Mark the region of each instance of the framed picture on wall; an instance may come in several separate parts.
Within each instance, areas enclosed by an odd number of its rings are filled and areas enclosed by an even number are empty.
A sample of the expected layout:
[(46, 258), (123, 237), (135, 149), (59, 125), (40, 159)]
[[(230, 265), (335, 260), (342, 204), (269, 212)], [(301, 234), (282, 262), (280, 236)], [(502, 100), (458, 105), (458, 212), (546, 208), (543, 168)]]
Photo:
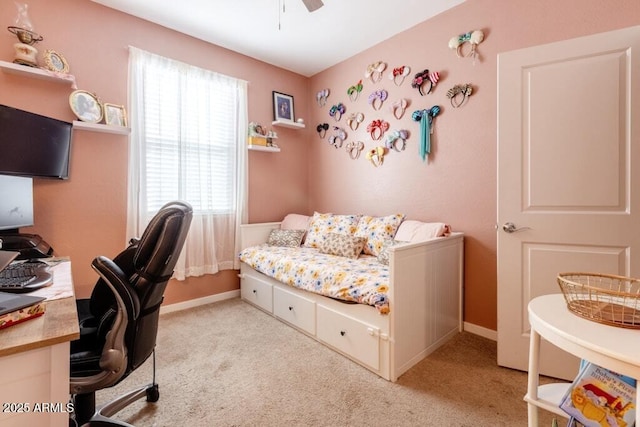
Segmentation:
[(294, 100), (293, 96), (274, 91), (273, 92), (273, 98), (274, 120), (281, 121), (285, 121), (294, 122)]
[(83, 90), (76, 90), (70, 94), (69, 100), (70, 107), (79, 120), (91, 123), (99, 123), (103, 117), (103, 108), (97, 96), (93, 93)]
[(65, 58), (59, 53), (53, 50), (47, 49), (43, 55), (44, 60), (45, 64), (45, 68), (49, 70), (54, 72), (65, 73), (69, 73), (69, 66)]
[(126, 111), (124, 106), (107, 103), (103, 103), (104, 109), (105, 122), (107, 125), (122, 126), (126, 127), (127, 125)]

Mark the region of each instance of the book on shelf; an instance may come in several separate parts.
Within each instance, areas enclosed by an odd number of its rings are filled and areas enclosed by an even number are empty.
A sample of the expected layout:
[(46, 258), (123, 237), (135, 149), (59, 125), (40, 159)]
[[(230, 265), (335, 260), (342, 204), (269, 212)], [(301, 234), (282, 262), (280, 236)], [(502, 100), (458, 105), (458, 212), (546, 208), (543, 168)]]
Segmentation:
[(46, 307), (45, 301), (43, 300), (23, 308), (0, 315), (0, 329), (4, 329), (22, 322), (42, 316), (45, 313)]
[(575, 422), (586, 427), (631, 427), (635, 425), (635, 412), (636, 380), (583, 360), (580, 365), (579, 373), (561, 401), (560, 408), (570, 416), (569, 425), (576, 425)]

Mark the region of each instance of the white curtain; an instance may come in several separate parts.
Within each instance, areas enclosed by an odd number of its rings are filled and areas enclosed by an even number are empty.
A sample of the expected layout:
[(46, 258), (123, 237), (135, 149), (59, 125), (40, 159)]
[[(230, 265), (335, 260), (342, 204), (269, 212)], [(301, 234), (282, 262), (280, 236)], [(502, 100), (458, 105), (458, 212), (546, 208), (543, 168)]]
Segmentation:
[(194, 207), (194, 216), (186, 242), (175, 269), (174, 277), (181, 281), (186, 277), (213, 274), (222, 269), (239, 268), (239, 225), (246, 222), (247, 208), (247, 82), (130, 47), (129, 74), (129, 108), (131, 129), (129, 163), (127, 236), (132, 237), (141, 235), (149, 221), (162, 205), (172, 200), (184, 200)]

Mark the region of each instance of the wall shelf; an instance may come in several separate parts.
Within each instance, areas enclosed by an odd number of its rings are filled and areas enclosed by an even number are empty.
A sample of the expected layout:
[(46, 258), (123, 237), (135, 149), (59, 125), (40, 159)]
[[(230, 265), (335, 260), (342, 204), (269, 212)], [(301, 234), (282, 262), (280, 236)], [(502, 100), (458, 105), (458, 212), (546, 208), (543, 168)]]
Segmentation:
[(73, 121), (73, 128), (78, 130), (82, 130), (115, 134), (126, 135), (130, 133), (130, 128), (127, 127), (110, 125), (95, 123), (91, 123), (75, 120), (77, 121)]
[(76, 85), (75, 77), (70, 74), (55, 73), (50, 71), (39, 68), (26, 66), (4, 61), (0, 61), (0, 69), (4, 72), (10, 74), (16, 74), (48, 81), (67, 84), (73, 87)]
[(277, 126), (295, 129), (304, 129), (306, 124), (302, 123), (292, 122), (286, 121), (277, 120), (272, 122), (272, 126)]
[(274, 147), (258, 145), (248, 145), (248, 149), (251, 150), (255, 151), (272, 152), (279, 152), (281, 151), (279, 147)]

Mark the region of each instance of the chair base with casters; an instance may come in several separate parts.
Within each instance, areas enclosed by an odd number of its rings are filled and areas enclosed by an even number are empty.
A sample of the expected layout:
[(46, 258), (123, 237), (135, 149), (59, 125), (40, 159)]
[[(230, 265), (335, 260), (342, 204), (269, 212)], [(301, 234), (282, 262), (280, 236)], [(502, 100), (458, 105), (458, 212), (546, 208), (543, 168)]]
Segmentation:
[[(77, 306), (80, 329), (80, 338), (71, 342), (70, 363), (70, 392), (74, 406), (74, 412), (70, 418), (70, 426), (130, 426), (130, 424), (110, 418), (132, 403), (144, 397), (149, 402), (158, 402), (159, 390), (155, 378), (155, 348), (159, 319), (159, 314), (165, 290), (183, 246), (192, 216), (191, 206), (182, 202), (171, 202), (161, 208), (148, 225), (140, 239), (133, 239), (125, 250), (112, 259), (102, 256), (95, 258), (91, 265), (100, 277), (89, 299), (77, 300)], [(146, 361), (152, 356), (153, 378), (152, 383), (136, 389), (96, 409), (95, 398), (96, 391), (114, 386), (124, 380)]]
[(147, 402), (154, 403), (159, 400), (159, 386), (155, 379), (155, 350), (153, 356), (153, 378), (152, 382), (146, 385), (130, 391), (102, 405), (97, 410), (95, 406), (95, 392), (92, 393), (80, 394), (72, 396), (73, 406), (81, 411), (75, 410), (68, 427), (76, 427), (87, 426), (91, 427), (108, 426), (135, 427), (130, 424), (111, 418), (125, 408), (139, 400), (145, 397)]

